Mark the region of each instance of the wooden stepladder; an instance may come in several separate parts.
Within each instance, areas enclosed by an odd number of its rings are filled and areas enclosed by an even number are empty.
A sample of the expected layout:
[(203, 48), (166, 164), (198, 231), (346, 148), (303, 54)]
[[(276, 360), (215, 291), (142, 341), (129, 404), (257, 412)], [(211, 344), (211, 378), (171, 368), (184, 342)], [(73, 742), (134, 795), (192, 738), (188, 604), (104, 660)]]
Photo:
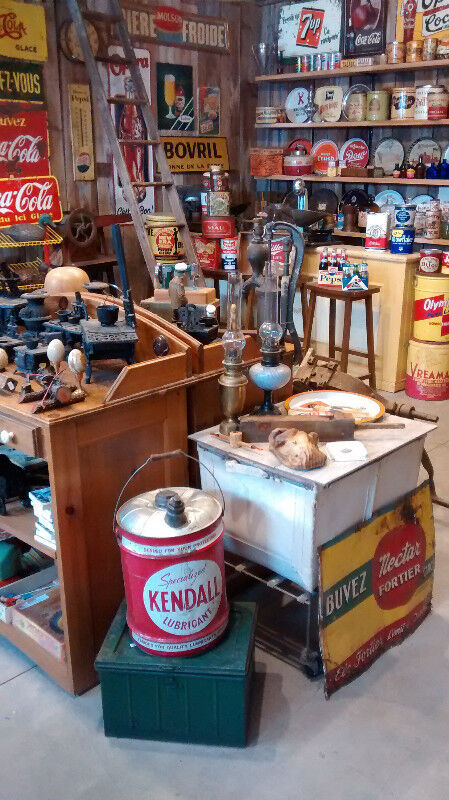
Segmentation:
[[(159, 285), (156, 273), (156, 260), (153, 254), (134, 190), (146, 186), (163, 188), (172, 214), (175, 218), (184, 248), (184, 258), (190, 263), (196, 263), (200, 286), (204, 284), (204, 277), (201, 271), (178, 193), (166, 159), (164, 149), (160, 139), (156, 121), (152, 113), (148, 96), (130, 38), (119, 0), (110, 0), (110, 14), (82, 9), (78, 0), (66, 0), (79, 40), (92, 88), (93, 94), (96, 100), (121, 183), (124, 196), (127, 202), (146, 265), (154, 286)], [(117, 135), (115, 125), (110, 112), (110, 104), (132, 104), (140, 107), (147, 131), (148, 139), (120, 139)], [(124, 143), (128, 147), (151, 146), (160, 180), (141, 182), (132, 181), (121, 147)], [(123, 98), (106, 97), (97, 62), (126, 65), (129, 70), (136, 96)], [(125, 54), (124, 58), (117, 55), (94, 55), (89, 41), (85, 21), (99, 22), (109, 26), (114, 26), (117, 40)]]

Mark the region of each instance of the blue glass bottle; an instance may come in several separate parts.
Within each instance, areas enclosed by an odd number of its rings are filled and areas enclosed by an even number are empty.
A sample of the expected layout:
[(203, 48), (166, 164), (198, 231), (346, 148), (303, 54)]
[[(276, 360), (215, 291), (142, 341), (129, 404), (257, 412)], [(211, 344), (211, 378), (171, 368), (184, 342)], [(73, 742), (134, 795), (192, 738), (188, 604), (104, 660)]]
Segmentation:
[(449, 179), (449, 165), (446, 160), (447, 159), (443, 159), (439, 166), (439, 178), (444, 179)]
[(426, 173), (426, 179), (431, 179), (431, 180), (439, 178), (438, 177), (438, 171), (436, 166), (434, 162), (432, 162), (430, 166), (427, 168)]

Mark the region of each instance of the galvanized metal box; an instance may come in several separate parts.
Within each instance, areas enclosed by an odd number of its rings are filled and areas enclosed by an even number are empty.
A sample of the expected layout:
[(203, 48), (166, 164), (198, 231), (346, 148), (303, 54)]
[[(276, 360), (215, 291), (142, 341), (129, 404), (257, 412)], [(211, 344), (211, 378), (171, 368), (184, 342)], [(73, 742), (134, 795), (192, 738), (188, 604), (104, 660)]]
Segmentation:
[(251, 679), (254, 668), (254, 642), (256, 615), (255, 603), (231, 603), (228, 630), (221, 642), (213, 649), (197, 656), (169, 658), (149, 655), (139, 650), (131, 640), (126, 623), (126, 606), (123, 601), (94, 664), (100, 676), (105, 734), (109, 736), (245, 747), (248, 721)]

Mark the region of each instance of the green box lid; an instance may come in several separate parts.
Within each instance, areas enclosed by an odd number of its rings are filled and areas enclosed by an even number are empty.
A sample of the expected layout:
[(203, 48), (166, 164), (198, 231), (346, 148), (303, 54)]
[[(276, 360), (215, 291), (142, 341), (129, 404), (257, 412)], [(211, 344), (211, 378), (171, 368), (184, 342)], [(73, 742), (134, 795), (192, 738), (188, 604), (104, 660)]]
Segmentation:
[(95, 668), (100, 672), (104, 670), (117, 670), (154, 673), (196, 675), (208, 674), (228, 676), (246, 674), (254, 645), (256, 617), (256, 603), (234, 602), (230, 604), (229, 624), (226, 633), (217, 645), (211, 649), (195, 656), (173, 657), (154, 656), (143, 652), (131, 639), (126, 620), (126, 602), (123, 601), (114, 619), (95, 662)]

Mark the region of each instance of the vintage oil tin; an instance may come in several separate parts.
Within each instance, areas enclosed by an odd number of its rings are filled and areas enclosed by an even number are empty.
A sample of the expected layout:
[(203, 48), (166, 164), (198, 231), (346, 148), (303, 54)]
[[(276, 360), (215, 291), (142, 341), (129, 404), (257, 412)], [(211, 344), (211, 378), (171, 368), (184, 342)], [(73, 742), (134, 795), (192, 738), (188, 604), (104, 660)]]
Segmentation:
[(218, 500), (203, 491), (186, 487), (148, 491), (126, 502), (117, 512), (116, 533), (120, 548), (127, 604), (127, 620), (132, 638), (140, 648), (149, 653), (167, 656), (196, 654), (213, 646), (226, 630), (229, 613), (225, 585), (222, 507)]
[(414, 228), (410, 227), (393, 227), (391, 232), (390, 245), (390, 252), (398, 254), (409, 254), (413, 252), (413, 248), (415, 233)]
[(184, 254), (184, 249), (177, 225), (175, 217), (161, 214), (150, 214), (146, 216), (145, 223), (150, 243), (151, 248), (156, 259), (163, 259), (166, 257), (176, 257)]
[(440, 272), (442, 260), (442, 251), (436, 248), (423, 248), (420, 252), (420, 260), (418, 268), (419, 272), (425, 274), (434, 274)]
[(449, 343), (437, 343), (417, 340), (413, 338), (409, 343), (405, 389), (407, 396), (419, 399), (439, 401), (449, 399)]
[(428, 119), (428, 95), (429, 91), (433, 88), (431, 84), (427, 84), (416, 87), (414, 115), (415, 119), (419, 119), (424, 120)]
[(209, 238), (216, 239), (228, 238), (235, 235), (235, 217), (217, 217), (213, 218), (209, 217), (202, 217), (202, 233)]
[(416, 91), (414, 87), (396, 87), (392, 89), (391, 98), (391, 119), (406, 119), (414, 117), (415, 101)]
[(367, 103), (366, 118), (367, 120), (378, 121), (386, 120), (389, 118), (390, 104), (390, 92), (386, 90), (374, 90), (367, 93)]
[(415, 280), (414, 322), (413, 331), (414, 338), (421, 340), (433, 342), (449, 341), (449, 275), (427, 275), (417, 274)]

